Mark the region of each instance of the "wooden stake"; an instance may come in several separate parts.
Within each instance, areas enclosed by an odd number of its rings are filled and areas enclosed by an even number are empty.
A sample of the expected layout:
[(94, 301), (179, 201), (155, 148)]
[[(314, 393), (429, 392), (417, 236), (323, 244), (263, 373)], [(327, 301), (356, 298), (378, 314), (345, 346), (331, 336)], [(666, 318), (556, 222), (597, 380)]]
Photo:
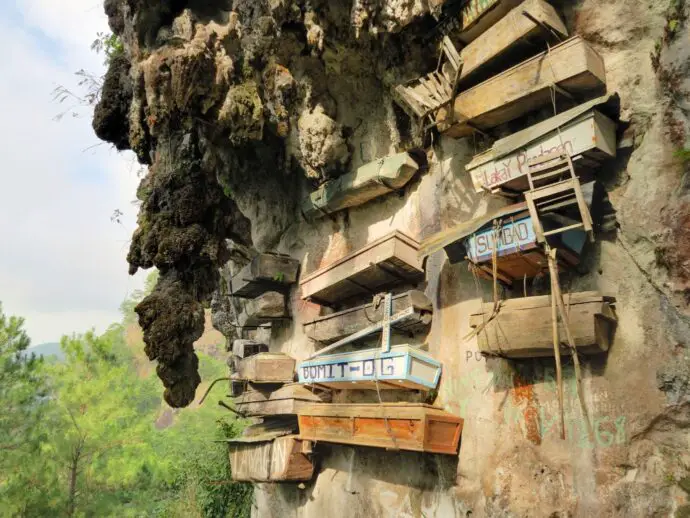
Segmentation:
[(554, 354), (556, 365), (557, 383), (561, 433), (561, 439), (565, 440), (564, 406), (563, 393), (562, 367), (561, 365), (560, 344), (558, 326), (558, 321), (556, 295), (556, 290), (554, 285), (557, 281), (558, 269), (556, 259), (556, 250), (550, 250), (550, 246), (546, 245), (547, 250), (549, 267), (551, 280), (551, 304), (552, 326)]
[[(566, 312), (561, 290), (557, 277), (553, 282), (553, 287), (554, 291), (553, 295), (557, 302), (566, 335), (573, 359), (577, 385), (577, 391), (582, 413), (586, 424), (590, 440), (594, 445), (594, 434), (591, 422), (588, 415), (583, 391), (581, 369), (579, 359), (572, 334), (568, 322), (568, 315)], [(557, 250), (553, 250), (552, 253), (554, 257), (554, 264)]]

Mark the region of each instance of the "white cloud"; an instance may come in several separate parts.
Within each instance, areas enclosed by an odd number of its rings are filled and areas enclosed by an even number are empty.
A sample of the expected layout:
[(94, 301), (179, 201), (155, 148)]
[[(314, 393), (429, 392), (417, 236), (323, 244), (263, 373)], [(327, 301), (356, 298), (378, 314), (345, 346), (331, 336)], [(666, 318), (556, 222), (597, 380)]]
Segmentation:
[[(17, 5), (24, 17), (24, 25), (0, 19), (0, 46), (10, 50), (0, 61), (0, 110), (4, 124), (0, 126), (0, 300), (6, 313), (27, 317), (26, 328), (35, 343), (58, 340), (61, 335), (96, 327), (100, 331), (119, 318), (118, 306), (128, 293), (141, 286), (143, 276), (128, 278), (125, 258), (131, 233), (135, 227), (136, 209), (131, 203), (138, 182), (131, 154), (123, 156), (104, 144), (85, 152), (86, 148), (98, 142), (90, 127), (90, 112), (81, 109), (81, 118), (66, 117), (59, 122), (51, 120), (62, 108), (51, 100), (51, 92), (57, 84), (77, 91), (75, 71), (84, 67), (100, 75), (102, 58), (88, 50), (96, 32), (106, 30), (106, 20), (99, 0), (73, 1), (24, 0)], [(114, 209), (124, 211), (122, 226), (110, 221)], [(46, 45), (46, 41), (54, 42), (55, 47)]]

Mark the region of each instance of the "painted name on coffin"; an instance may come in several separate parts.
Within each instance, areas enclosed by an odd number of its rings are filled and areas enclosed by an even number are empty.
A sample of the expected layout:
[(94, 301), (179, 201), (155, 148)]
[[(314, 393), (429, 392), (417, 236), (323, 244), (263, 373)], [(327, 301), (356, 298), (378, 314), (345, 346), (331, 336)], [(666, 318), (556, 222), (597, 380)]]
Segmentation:
[(333, 362), (326, 360), (322, 363), (313, 362), (301, 365), (298, 370), (299, 382), (304, 383), (323, 383), (328, 382), (353, 381), (401, 378), (405, 376), (406, 368), (406, 356), (401, 356), (380, 358), (357, 359)]
[(497, 242), (497, 248), (496, 252), (498, 256), (506, 255), (520, 251), (534, 244), (536, 239), (531, 219), (528, 217), (515, 221), (504, 223), (498, 231), (491, 228), (472, 236), (466, 240), (466, 246), (470, 259), (474, 262), (483, 262), (491, 259), (494, 247)]

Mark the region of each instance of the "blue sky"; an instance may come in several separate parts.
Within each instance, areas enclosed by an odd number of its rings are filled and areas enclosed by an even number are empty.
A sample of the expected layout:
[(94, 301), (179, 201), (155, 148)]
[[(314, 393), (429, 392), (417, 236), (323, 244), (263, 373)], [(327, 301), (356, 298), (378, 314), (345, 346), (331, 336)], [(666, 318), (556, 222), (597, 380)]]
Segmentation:
[[(105, 143), (84, 151), (98, 142), (91, 128), (91, 111), (86, 108), (78, 109), (79, 117), (67, 115), (57, 122), (53, 118), (68, 106), (54, 103), (51, 93), (58, 84), (79, 93), (77, 70), (84, 69), (96, 75), (104, 73), (102, 58), (89, 49), (97, 33), (108, 31), (101, 0), (17, 0), (0, 5), (0, 41), (5, 52), (0, 63), (0, 111), (3, 123), (0, 127), (0, 298), (4, 312), (26, 317), (26, 328), (35, 344), (58, 340), (61, 335), (84, 331), (92, 327), (100, 331), (119, 318), (118, 308), (123, 298), (142, 285), (143, 275), (129, 278), (125, 259), (131, 234), (135, 227), (137, 207), (134, 203), (138, 168), (131, 153), (120, 154)], [(110, 217), (117, 208), (124, 213), (121, 225), (111, 222)]]

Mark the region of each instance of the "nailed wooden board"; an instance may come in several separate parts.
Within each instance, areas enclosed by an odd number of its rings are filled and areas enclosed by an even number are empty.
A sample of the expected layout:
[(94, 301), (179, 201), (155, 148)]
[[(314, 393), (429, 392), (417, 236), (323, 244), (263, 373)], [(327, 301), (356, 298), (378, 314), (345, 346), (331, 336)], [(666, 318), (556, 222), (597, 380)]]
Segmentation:
[(482, 73), (482, 69), (490, 69), (491, 74), (500, 72), (499, 67), (505, 62), (504, 69), (512, 66), (511, 57), (522, 51), (524, 47), (530, 46), (534, 48), (534, 41), (547, 39), (544, 28), (522, 13), (526, 12), (534, 18), (563, 38), (567, 37), (568, 31), (553, 6), (543, 0), (526, 0), (508, 13), (480, 36), (465, 47), (460, 52), (463, 65), (460, 76), (460, 84), (461, 88)]
[(300, 432), (300, 438), (316, 441), (435, 453), (456, 455), (464, 420), (438, 408), (423, 404), (393, 403), (382, 404), (347, 404), (313, 405), (302, 410), (298, 416)]
[(420, 243), (397, 230), (346, 256), (332, 264), (303, 277), (300, 282), (302, 298), (326, 305), (340, 302), (357, 295), (374, 294), (386, 288), (403, 283), (415, 283), (421, 280), (424, 275), (420, 259), (416, 256)]
[[(552, 323), (551, 316), (551, 296), (536, 296), (503, 301), (497, 316), (488, 322), (485, 328), (478, 335), (479, 348), (483, 353), (514, 358), (553, 357)], [(583, 292), (564, 295), (565, 305), (569, 312), (569, 326), (574, 338), (578, 352), (584, 354), (599, 354), (607, 351), (611, 343), (616, 319), (612, 304), (616, 301), (611, 297), (605, 297), (597, 292)], [(470, 326), (475, 328), (484, 324), (492, 313), (493, 303), (483, 305), (483, 313), (477, 313), (470, 316)], [(559, 323), (559, 335), (564, 343), (566, 334), (563, 325)], [(567, 347), (561, 346), (561, 354), (569, 354)]]
[(311, 385), (315, 384), (335, 389), (350, 390), (367, 389), (371, 390), (384, 389), (397, 389), (430, 390), (437, 387), (441, 373), (441, 364), (428, 354), (417, 347), (406, 345), (392, 346), (389, 352), (384, 352), (379, 348), (327, 355), (299, 363), (297, 369), (299, 382)]
[[(383, 310), (383, 303), (376, 308), (371, 303), (323, 316), (303, 324), (305, 333), (309, 338), (324, 344), (332, 343), (352, 334), (372, 324), (382, 320)], [(412, 290), (392, 297), (392, 310), (393, 314), (397, 313), (412, 307), (415, 311), (409, 320), (395, 324), (394, 329), (406, 333), (420, 333), (428, 331), (430, 325), (433, 308), (430, 300), (420, 291)]]
[(267, 441), (250, 443), (246, 442), (228, 443), (232, 475), (233, 481), (260, 482), (299, 481), (308, 481), (313, 477), (314, 465), (311, 457), (303, 453), (303, 441), (294, 436), (286, 436)]
[(323, 390), (312, 390), (300, 384), (292, 383), (275, 390), (251, 390), (234, 399), (234, 403), (236, 410), (249, 417), (276, 415), (295, 415), (303, 406), (315, 403), (329, 402), (331, 398), (331, 393)]
[(414, 176), (420, 168), (426, 166), (426, 154), (423, 150), (417, 149), (381, 158), (360, 167), (356, 170), (326, 182), (304, 199), (302, 203), (302, 213), (306, 219), (311, 220), (350, 207), (360, 205), (378, 197), (404, 187)]
[(230, 280), (230, 295), (235, 297), (254, 298), (268, 291), (276, 290), (280, 291), (297, 281), (299, 261), (284, 255), (265, 253), (258, 255)]
[(474, 131), (472, 126), (482, 129), (489, 129), (516, 118), (551, 102), (551, 85), (555, 84), (575, 96), (602, 93), (606, 86), (606, 74), (603, 60), (590, 45), (579, 36), (574, 36), (568, 40), (551, 48), (550, 52), (544, 52), (458, 95), (453, 108), (453, 120), (458, 122), (446, 122), (450, 113), (444, 109), (440, 110), (437, 119), (439, 123), (439, 130), (448, 136), (459, 138), (469, 135)]
[(253, 383), (285, 383), (292, 382), (294, 378), (295, 360), (287, 355), (279, 353), (259, 353), (244, 359), (239, 362), (237, 378), (242, 380), (246, 380)]
[(241, 327), (251, 327), (275, 321), (280, 321), (288, 318), (288, 312), (285, 294), (273, 291), (269, 291), (253, 299), (246, 300), (243, 309), (238, 317), (238, 325)]

